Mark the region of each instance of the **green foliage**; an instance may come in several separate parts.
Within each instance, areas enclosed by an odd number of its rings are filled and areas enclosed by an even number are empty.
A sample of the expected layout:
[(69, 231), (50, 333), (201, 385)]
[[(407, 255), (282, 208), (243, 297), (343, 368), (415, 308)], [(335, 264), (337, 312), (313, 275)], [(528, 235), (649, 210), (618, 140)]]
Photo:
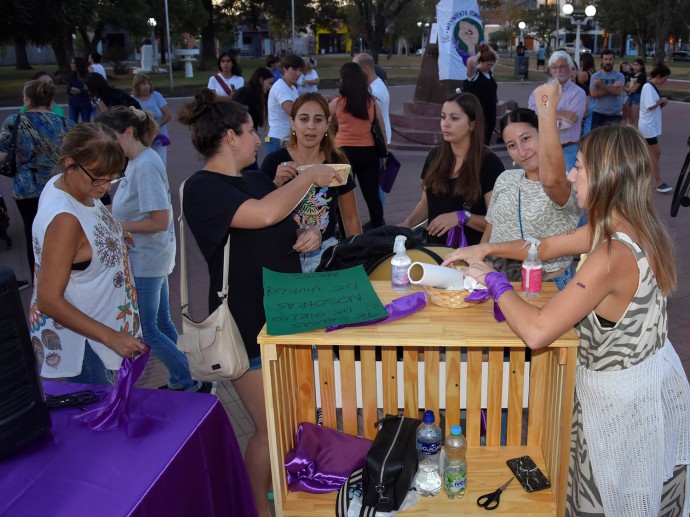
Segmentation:
[(556, 23), (555, 7), (542, 5), (536, 10), (527, 11), (522, 21), (526, 23), (528, 33), (540, 41), (545, 41), (544, 36), (549, 34), (555, 29)]

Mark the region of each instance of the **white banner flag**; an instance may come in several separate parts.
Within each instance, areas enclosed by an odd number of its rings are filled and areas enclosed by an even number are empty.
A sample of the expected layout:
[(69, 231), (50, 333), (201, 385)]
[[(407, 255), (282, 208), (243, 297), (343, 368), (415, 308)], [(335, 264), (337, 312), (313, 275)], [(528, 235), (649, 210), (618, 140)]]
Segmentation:
[(438, 64), (440, 80), (463, 80), (467, 78), (466, 67), (467, 59), (477, 53), (479, 45), (485, 42), (483, 27), (479, 12), (477, 0), (441, 0), (436, 7), (438, 30), (438, 45), (439, 51)]

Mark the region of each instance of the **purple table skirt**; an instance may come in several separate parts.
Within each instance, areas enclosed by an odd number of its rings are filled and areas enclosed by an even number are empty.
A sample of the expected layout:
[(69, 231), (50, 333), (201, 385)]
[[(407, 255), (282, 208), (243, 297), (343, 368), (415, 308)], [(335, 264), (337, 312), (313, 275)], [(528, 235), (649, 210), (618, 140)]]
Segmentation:
[[(0, 461), (0, 514), (15, 517), (49, 516), (53, 517), (188, 516), (256, 516), (256, 511), (241, 452), (226, 413), (217, 398), (212, 395), (142, 389), (133, 389), (129, 430), (95, 432), (71, 418), (79, 409), (51, 410), (52, 429), (44, 438), (15, 455)], [(103, 387), (56, 382), (44, 382), (45, 393), (56, 395), (84, 389), (99, 390)]]

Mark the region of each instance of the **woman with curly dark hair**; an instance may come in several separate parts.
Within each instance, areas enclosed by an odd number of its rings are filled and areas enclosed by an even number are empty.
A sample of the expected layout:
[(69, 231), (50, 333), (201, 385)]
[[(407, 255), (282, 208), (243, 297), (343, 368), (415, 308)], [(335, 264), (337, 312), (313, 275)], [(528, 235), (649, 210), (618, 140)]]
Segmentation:
[(267, 122), (267, 100), (269, 91), (274, 82), (274, 78), (272, 73), (267, 67), (259, 67), (253, 73), (249, 80), (248, 84), (240, 88), (232, 99), (246, 106), (256, 129), (264, 126)]
[(479, 244), (486, 225), (485, 217), (496, 179), (504, 170), (501, 160), (484, 145), (484, 133), (482, 109), (477, 97), (470, 93), (460, 93), (449, 98), (443, 105), (441, 115), (441, 127), (443, 142), (429, 153), (422, 171), (422, 198), (400, 226), (412, 228), (426, 222), (429, 242), (439, 245), (456, 245), (447, 241), (449, 230), (459, 225), (463, 226), (468, 245)]
[(380, 160), (375, 146), (371, 128), (375, 117), (383, 133), (383, 141), (387, 141), (381, 107), (369, 91), (366, 75), (359, 65), (351, 62), (343, 65), (340, 69), (340, 96), (330, 102), (329, 106), (333, 124), (337, 127), (335, 142), (346, 154), (359, 185), (368, 208), (370, 220), (366, 227), (375, 228), (384, 225), (383, 207), (379, 192), (379, 178)]

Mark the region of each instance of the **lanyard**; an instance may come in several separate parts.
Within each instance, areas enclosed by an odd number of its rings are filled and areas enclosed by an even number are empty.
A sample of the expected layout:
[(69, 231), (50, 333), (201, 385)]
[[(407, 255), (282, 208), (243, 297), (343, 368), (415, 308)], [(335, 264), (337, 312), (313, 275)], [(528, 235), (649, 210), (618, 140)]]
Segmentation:
[(521, 239), (524, 239), (523, 227), (521, 215), (521, 186), (522, 180), (525, 176), (523, 172), (523, 178), (521, 178), (519, 183), (518, 194), (518, 214), (520, 231)]

